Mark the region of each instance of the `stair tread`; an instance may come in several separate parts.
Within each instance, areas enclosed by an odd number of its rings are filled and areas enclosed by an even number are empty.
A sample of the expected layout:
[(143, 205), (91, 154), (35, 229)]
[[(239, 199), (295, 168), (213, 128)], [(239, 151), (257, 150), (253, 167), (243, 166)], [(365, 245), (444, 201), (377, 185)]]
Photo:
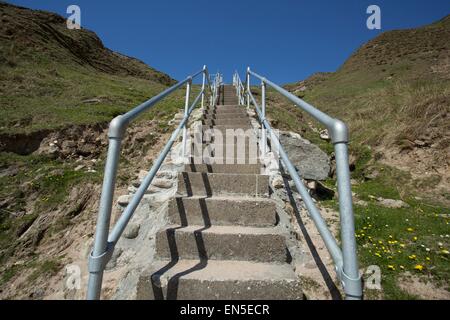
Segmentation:
[(214, 225), (207, 227), (200, 225), (194, 225), (184, 226), (180, 227), (179, 225), (170, 225), (165, 228), (159, 232), (164, 232), (168, 229), (175, 229), (175, 232), (190, 233), (201, 230), (201, 234), (222, 234), (241, 235), (245, 234), (254, 235), (272, 235), (281, 236), (279, 228), (274, 226), (272, 227), (262, 227), (240, 226), (234, 225), (232, 226)]
[[(169, 269), (162, 273), (166, 276), (170, 277), (184, 272), (191, 269), (192, 271), (181, 276), (184, 279), (194, 279), (210, 281), (245, 280), (262, 280), (275, 282), (276, 281), (297, 281), (298, 279), (291, 265), (287, 263), (273, 263), (255, 262), (236, 260), (232, 261), (226, 260), (208, 260), (205, 266), (200, 269), (194, 270), (201, 262), (198, 260), (191, 260), (181, 259)], [(169, 263), (169, 261), (162, 260), (155, 263), (161, 267)]]
[(208, 196), (197, 195), (189, 196), (179, 195), (175, 195), (174, 198), (180, 198), (188, 200), (200, 200), (204, 199), (206, 201), (224, 201), (247, 202), (253, 202), (258, 203), (263, 202), (269, 204), (269, 203), (273, 203), (273, 200), (269, 198), (256, 197), (237, 195), (219, 195), (210, 197)]

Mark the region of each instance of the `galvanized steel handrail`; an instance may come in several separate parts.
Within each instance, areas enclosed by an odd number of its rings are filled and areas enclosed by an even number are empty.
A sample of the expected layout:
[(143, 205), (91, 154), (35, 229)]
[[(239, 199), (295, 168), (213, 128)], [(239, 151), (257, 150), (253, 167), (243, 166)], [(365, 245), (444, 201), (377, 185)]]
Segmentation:
[[(289, 173), (293, 181), (331, 256), (333, 260), (337, 274), (342, 283), (347, 299), (362, 299), (362, 284), (358, 264), (356, 246), (354, 221), (348, 155), (348, 146), (349, 138), (348, 129), (345, 123), (326, 114), (300, 99), (274, 83), (247, 68), (245, 85), (243, 85), (238, 73), (234, 75), (233, 80), (240, 102), (247, 98), (247, 108), (253, 103), (262, 126), (262, 130), (261, 147), (264, 156), (267, 143), (265, 132), (269, 133), (272, 148), (279, 153), (284, 167)], [(274, 89), (319, 122), (327, 127), (335, 150), (337, 183), (338, 182), (339, 204), (341, 231), (341, 248), (338, 244), (313, 201), (306, 187), (302, 181), (296, 169), (291, 162), (266, 118), (265, 105), (267, 85)], [(262, 98), (260, 108), (251, 91), (250, 76), (254, 76), (261, 81)]]
[[(89, 257), (89, 278), (87, 294), (87, 298), (91, 300), (100, 298), (104, 269), (111, 257), (115, 246), (159, 169), (177, 138), (181, 130), (183, 130), (183, 155), (185, 155), (187, 136), (186, 125), (193, 110), (201, 99), (201, 106), (204, 107), (204, 100), (207, 83), (210, 93), (210, 102), (212, 106), (217, 99), (218, 89), (222, 81), (220, 74), (216, 74), (213, 85), (205, 65), (201, 70), (174, 85), (147, 101), (126, 113), (115, 118), (111, 121), (108, 134), (109, 144), (105, 167), (103, 183), (93, 249)], [(184, 118), (172, 135), (145, 178), (110, 233), (109, 232), (111, 214), (117, 171), (120, 155), (121, 143), (128, 125), (141, 114), (149, 109), (161, 100), (186, 84), (185, 110)], [(203, 73), (202, 88), (199, 94), (189, 106), (191, 86), (193, 79)]]

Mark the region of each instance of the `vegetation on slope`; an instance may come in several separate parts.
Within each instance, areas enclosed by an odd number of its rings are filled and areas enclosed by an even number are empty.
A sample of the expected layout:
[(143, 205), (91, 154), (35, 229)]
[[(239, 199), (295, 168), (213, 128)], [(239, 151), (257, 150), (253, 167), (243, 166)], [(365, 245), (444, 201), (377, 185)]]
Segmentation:
[[(363, 267), (378, 265), (382, 271), (382, 293), (372, 290), (367, 292), (368, 298), (381, 297), (393, 299), (418, 298), (423, 297), (424, 292), (411, 293), (400, 283), (410, 276), (424, 282), (429, 281), (448, 294), (450, 290), (449, 236), (450, 186), (449, 164), (450, 144), (450, 40), (450, 15), (440, 21), (422, 28), (386, 32), (361, 47), (335, 73), (318, 73), (303, 81), (285, 86), (288, 90), (327, 113), (348, 123), (351, 133), (351, 163), (357, 233), (360, 259)], [(299, 132), (329, 153), (333, 152), (332, 145), (320, 139), (316, 131), (324, 128), (273, 92), (269, 91), (267, 112), (275, 128)], [(402, 201), (409, 207), (397, 208), (387, 208), (378, 201), (379, 197)], [(323, 204), (337, 207), (336, 199)], [(334, 176), (326, 185), (335, 188)]]
[[(43, 298), (46, 280), (71, 260), (55, 249), (64, 248), (77, 239), (65, 236), (78, 227), (85, 225), (87, 235), (92, 235), (93, 223), (83, 225), (87, 221), (95, 221), (98, 197), (107, 143), (106, 134), (107, 125), (112, 118), (127, 111), (176, 82), (167, 75), (153, 69), (141, 62), (107, 49), (93, 32), (86, 30), (68, 30), (64, 18), (52, 13), (27, 9), (0, 2), (0, 110), (2, 114), (0, 124), (0, 296)], [(178, 90), (142, 116), (130, 129), (125, 141), (117, 187), (126, 186), (139, 168), (149, 168), (152, 158), (144, 158), (170, 127), (168, 123), (184, 104), (184, 90)], [(13, 283), (16, 289), (8, 290)], [(199, 91), (195, 86), (193, 95)], [(35, 284), (41, 280), (41, 286)]]

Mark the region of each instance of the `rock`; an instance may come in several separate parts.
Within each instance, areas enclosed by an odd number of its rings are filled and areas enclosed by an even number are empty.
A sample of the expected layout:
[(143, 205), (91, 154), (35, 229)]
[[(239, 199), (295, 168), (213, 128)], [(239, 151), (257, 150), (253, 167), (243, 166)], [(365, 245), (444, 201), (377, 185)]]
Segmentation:
[(280, 189), (284, 187), (284, 182), (283, 178), (279, 175), (273, 178), (272, 183), (273, 188), (278, 189)]
[(172, 172), (168, 171), (161, 171), (156, 174), (156, 176), (157, 178), (172, 179), (174, 178), (174, 176)]
[(325, 130), (320, 131), (320, 138), (327, 141), (331, 140), (331, 138), (330, 137), (327, 129), (323, 129)]
[(380, 205), (389, 208), (408, 208), (409, 206), (409, 205), (401, 200), (387, 199), (383, 199), (385, 198), (378, 197), (376, 199)]
[(421, 140), (415, 140), (414, 143), (415, 146), (420, 147), (426, 147), (428, 144), (425, 142)]
[(134, 239), (138, 236), (140, 229), (140, 225), (138, 224), (130, 223), (126, 228), (124, 232), (124, 237), (128, 239)]
[(376, 169), (374, 169), (370, 170), (369, 168), (370, 171), (364, 174), (365, 181), (366, 180), (372, 180), (377, 178), (380, 174), (380, 172)]
[(123, 251), (123, 249), (119, 247), (116, 247), (114, 250), (114, 251), (111, 258), (107, 264), (105, 268), (105, 270), (110, 270), (116, 267), (118, 258), (119, 258)]
[(130, 200), (130, 195), (123, 195), (118, 198), (117, 202), (119, 206), (127, 206)]
[(367, 207), (368, 205), (369, 204), (365, 201), (360, 199), (356, 199), (355, 201), (354, 199), (354, 204), (357, 205), (364, 207)]
[(317, 146), (302, 138), (298, 134), (287, 132), (281, 132), (279, 138), (281, 143), (289, 158), (298, 171), (300, 176), (305, 179), (312, 180), (324, 180), (328, 178), (330, 171), (330, 161), (328, 155)]
[(132, 186), (136, 188), (140, 188), (139, 187), (141, 184), (141, 180), (133, 180), (131, 183)]
[(313, 199), (320, 200), (330, 200), (334, 198), (335, 192), (335, 191), (327, 187), (323, 184), (317, 181), (308, 181), (306, 186), (310, 189), (310, 193), (313, 198)]
[(306, 185), (308, 188), (308, 189), (312, 190), (316, 190), (317, 186), (317, 181), (313, 181), (315, 180), (311, 181), (308, 181), (306, 184)]
[(96, 104), (101, 102), (101, 100), (97, 98), (93, 98), (91, 99), (87, 99), (82, 101), (82, 103), (89, 104)]
[(138, 179), (142, 181), (147, 175), (148, 173), (148, 171), (142, 170), (140, 170), (138, 174)]
[(154, 179), (152, 183), (152, 186), (164, 189), (168, 189), (172, 187), (173, 186), (173, 182), (171, 180), (162, 178), (156, 178), (158, 179)]

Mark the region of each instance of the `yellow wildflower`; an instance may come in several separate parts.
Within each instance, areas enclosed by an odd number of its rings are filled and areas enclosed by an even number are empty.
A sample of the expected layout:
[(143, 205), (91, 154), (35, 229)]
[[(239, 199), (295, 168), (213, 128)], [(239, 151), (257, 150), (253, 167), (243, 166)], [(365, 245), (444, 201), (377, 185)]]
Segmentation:
[(409, 259), (414, 260), (417, 258), (416, 255), (412, 254), (414, 255), (410, 255), (409, 258)]
[(393, 265), (389, 265), (386, 267), (390, 270), (395, 271), (395, 267)]
[(409, 232), (413, 232), (415, 230), (412, 228), (407, 228), (408, 233)]
[(415, 266), (414, 269), (420, 271), (422, 271), (424, 268), (425, 267), (419, 264)]

